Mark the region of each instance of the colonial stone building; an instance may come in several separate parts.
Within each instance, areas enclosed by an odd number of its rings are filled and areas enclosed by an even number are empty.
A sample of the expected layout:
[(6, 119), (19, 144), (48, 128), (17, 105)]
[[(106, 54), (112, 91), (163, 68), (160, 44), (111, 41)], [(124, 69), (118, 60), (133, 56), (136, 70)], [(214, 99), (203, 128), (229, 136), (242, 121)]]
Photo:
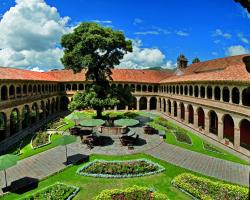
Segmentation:
[[(145, 70), (113, 69), (113, 81), (111, 84), (121, 87), (130, 87), (133, 89), (134, 103), (129, 106), (119, 105), (113, 109), (122, 110), (157, 110), (197, 130), (201, 133), (218, 141), (224, 143), (226, 138), (230, 139), (229, 147), (230, 147), (249, 156), (250, 144), (250, 69), (249, 58), (250, 54), (194, 63), (188, 66), (187, 61), (184, 56), (180, 56), (178, 62), (178, 70), (174, 73), (161, 71)], [(33, 126), (37, 123), (60, 111), (67, 110), (67, 106), (76, 91), (84, 91), (89, 83), (85, 81), (84, 72), (76, 74), (68, 70), (63, 70), (44, 72), (36, 72), (25, 70), (1, 67), (0, 72), (0, 145), (11, 140)]]

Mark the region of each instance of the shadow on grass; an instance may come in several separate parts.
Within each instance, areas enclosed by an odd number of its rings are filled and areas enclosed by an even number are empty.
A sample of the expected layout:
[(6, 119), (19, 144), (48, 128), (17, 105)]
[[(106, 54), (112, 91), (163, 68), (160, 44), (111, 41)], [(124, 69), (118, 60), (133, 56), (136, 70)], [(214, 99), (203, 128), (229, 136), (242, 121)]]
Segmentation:
[(62, 163), (65, 165), (71, 165), (69, 164), (75, 165), (79, 165), (85, 162), (88, 162), (89, 160), (89, 155), (79, 154), (73, 154), (75, 155), (68, 156), (67, 161), (67, 162)]

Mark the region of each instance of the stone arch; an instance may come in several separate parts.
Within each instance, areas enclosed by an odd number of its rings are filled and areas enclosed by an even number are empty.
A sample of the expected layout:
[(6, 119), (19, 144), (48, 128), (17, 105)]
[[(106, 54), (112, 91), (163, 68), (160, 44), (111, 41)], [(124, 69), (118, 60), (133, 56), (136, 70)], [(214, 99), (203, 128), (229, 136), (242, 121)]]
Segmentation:
[(33, 94), (36, 94), (37, 92), (37, 85), (33, 85)]
[(171, 113), (171, 102), (168, 98), (167, 102), (168, 106), (168, 111), (170, 115)]
[(156, 110), (157, 108), (157, 101), (156, 97), (151, 97), (150, 100), (150, 110)]
[(215, 111), (214, 110), (210, 110), (208, 114), (209, 118), (209, 132), (212, 133), (216, 135), (218, 135), (218, 117)]
[(136, 85), (136, 90), (137, 92), (141, 92), (141, 85)]
[(175, 101), (173, 102), (174, 110), (174, 114), (173, 112), (175, 118), (176, 117), (177, 117), (178, 108), (177, 107), (177, 102)]
[(221, 91), (219, 87), (217, 85), (214, 89), (214, 99), (216, 100), (220, 100), (221, 98)]
[(152, 92), (153, 90), (152, 86), (150, 84), (148, 87), (148, 92)]
[(40, 105), (39, 112), (39, 119), (42, 120), (44, 118), (46, 111), (44, 100), (43, 102), (42, 100)]
[(28, 90), (29, 95), (32, 95), (32, 85), (30, 84), (29, 83)]
[(172, 93), (173, 89), (172, 91), (172, 86), (169, 86), (169, 93)]
[(78, 88), (79, 88), (80, 91), (83, 91), (84, 89), (84, 85), (83, 84), (79, 84)]
[(176, 93), (176, 89), (175, 86), (172, 86), (173, 95), (174, 94)]
[(198, 120), (198, 127), (201, 127), (203, 130), (205, 127), (205, 115), (204, 111), (200, 106), (197, 110)]
[(158, 92), (158, 86), (156, 84), (153, 89), (155, 91), (153, 92)]
[(136, 110), (137, 108), (137, 99), (133, 96), (132, 102), (129, 104), (128, 109), (131, 110)]
[(180, 95), (179, 94), (180, 92), (179, 89), (179, 85), (177, 85), (176, 88), (176, 94)]
[(31, 112), (30, 116), (31, 124), (32, 124), (36, 123), (38, 118), (39, 112), (37, 103), (36, 102), (32, 104), (31, 108)]
[(22, 129), (24, 129), (30, 126), (30, 109), (28, 105), (24, 105), (24, 106), (22, 110)]
[(11, 85), (9, 88), (9, 98), (11, 99), (15, 98), (15, 89), (14, 85)]
[(7, 120), (7, 117), (5, 113), (4, 112), (0, 112), (0, 141), (3, 141), (6, 137)]
[(184, 94), (187, 95), (188, 95), (188, 86), (185, 86), (184, 89)]
[(250, 128), (250, 121), (246, 119), (245, 119), (241, 120), (241, 121), (239, 125), (240, 129), (240, 146), (241, 146), (249, 150), (250, 150), (250, 130), (249, 132)]
[(250, 106), (250, 87), (246, 88), (245, 88), (242, 93), (242, 104), (245, 106)]
[(41, 85), (39, 83), (38, 88), (38, 93), (41, 94)]
[(60, 109), (61, 111), (65, 111), (69, 109), (68, 108), (69, 100), (67, 96), (61, 96), (60, 99)]
[(190, 85), (189, 88), (189, 96), (193, 96), (193, 86)]
[(183, 120), (185, 120), (185, 107), (183, 103), (181, 102), (179, 106), (180, 106), (180, 111), (181, 113), (180, 118)]
[(181, 84), (180, 89), (180, 94), (183, 95), (183, 86)]
[(131, 84), (130, 86), (131, 90), (131, 92), (135, 92), (135, 84)]
[(21, 85), (17, 85), (16, 88), (16, 94), (17, 98), (21, 98), (22, 94), (22, 89)]
[(145, 85), (142, 86), (142, 91), (145, 92), (147, 91), (147, 86)]
[(212, 99), (213, 91), (211, 86), (207, 86), (207, 97), (208, 99)]
[(225, 115), (224, 115), (222, 119), (223, 123), (223, 138), (228, 138), (233, 144), (234, 142), (234, 121), (232, 117), (228, 114), (227, 114)]
[(206, 87), (202, 86), (200, 88), (200, 96), (201, 98), (205, 98), (205, 88)]
[(196, 85), (194, 88), (194, 95), (195, 97), (199, 97), (199, 87)]
[(11, 111), (10, 118), (10, 135), (12, 135), (16, 134), (19, 130), (20, 126), (19, 128), (20, 118), (20, 113), (18, 109), (16, 108), (15, 108)]
[(71, 84), (67, 84), (66, 87), (66, 91), (71, 91)]
[(22, 89), (23, 91), (23, 95), (26, 96), (27, 96), (28, 90), (27, 91), (27, 86), (28, 85), (24, 84)]
[(222, 91), (222, 95), (224, 103), (225, 102), (229, 102), (230, 100), (230, 92), (228, 87), (224, 87)]
[(54, 114), (56, 110), (56, 103), (54, 98), (52, 98), (51, 105), (51, 113)]
[(63, 92), (65, 91), (65, 86), (66, 85), (62, 84), (60, 86), (60, 91)]
[(235, 87), (232, 89), (232, 93), (231, 97), (232, 99), (232, 103), (237, 104), (239, 104), (240, 100), (240, 93), (237, 87)]
[(188, 115), (189, 119), (188, 117), (188, 123), (193, 124), (194, 124), (194, 110), (192, 105), (190, 104), (187, 106), (188, 110)]
[(166, 101), (163, 97), (163, 111), (165, 114), (166, 110)]
[(75, 91), (77, 91), (77, 84), (73, 84), (72, 86), (72, 90)]
[(6, 85), (3, 85), (1, 88), (1, 100), (7, 100), (8, 98), (8, 90)]
[(147, 98), (145, 97), (141, 97), (139, 101), (139, 110), (146, 110), (147, 108)]
[(48, 117), (50, 113), (51, 109), (51, 106), (50, 101), (48, 98), (45, 104), (46, 112), (46, 117)]

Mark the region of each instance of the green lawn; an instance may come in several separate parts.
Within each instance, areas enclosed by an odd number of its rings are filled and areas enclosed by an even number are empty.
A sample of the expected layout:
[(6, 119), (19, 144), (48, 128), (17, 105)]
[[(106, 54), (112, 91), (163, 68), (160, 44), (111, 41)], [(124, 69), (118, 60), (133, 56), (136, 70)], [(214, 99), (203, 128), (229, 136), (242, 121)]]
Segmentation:
[[(203, 142), (206, 140), (204, 140), (190, 131), (186, 131), (186, 134), (190, 137), (192, 141), (192, 145), (187, 144), (180, 142), (177, 141), (175, 136), (174, 133), (167, 131), (167, 129), (163, 126), (157, 123), (158, 122), (158, 118), (154, 118), (154, 120), (148, 123), (151, 125), (151, 126), (159, 130), (163, 130), (166, 131), (166, 137), (165, 142), (171, 144), (187, 149), (193, 151), (208, 155), (214, 157), (230, 161), (247, 165), (250, 165), (250, 163), (246, 161), (241, 159), (234, 155), (220, 148), (216, 147), (213, 144), (212, 146), (216, 149), (222, 153), (220, 153), (212, 152), (204, 149), (203, 146)], [(168, 123), (169, 125), (178, 129), (181, 129), (177, 125), (172, 123), (173, 122), (168, 121)]]
[[(0, 198), (2, 200), (10, 200), (17, 199), (21, 197), (25, 196), (45, 187), (54, 183), (58, 181), (68, 184), (74, 185), (80, 187), (80, 191), (74, 199), (75, 200), (79, 200), (86, 199), (90, 200), (97, 196), (101, 191), (105, 189), (122, 188), (126, 188), (134, 185), (150, 187), (160, 192), (167, 194), (170, 199), (175, 200), (177, 199), (184, 200), (192, 199), (171, 185), (171, 180), (176, 176), (182, 173), (191, 171), (181, 168), (165, 162), (144, 154), (135, 154), (137, 155), (118, 156), (90, 155), (90, 162), (95, 159), (116, 160), (114, 159), (123, 160), (128, 160), (132, 159), (145, 158), (158, 163), (167, 169), (162, 173), (154, 175), (137, 178), (112, 179), (87, 177), (81, 176), (76, 174), (76, 170), (82, 165), (68, 167), (68, 168), (40, 182), (38, 188), (22, 195), (15, 194), (11, 193)], [(193, 174), (200, 175), (195, 173)]]

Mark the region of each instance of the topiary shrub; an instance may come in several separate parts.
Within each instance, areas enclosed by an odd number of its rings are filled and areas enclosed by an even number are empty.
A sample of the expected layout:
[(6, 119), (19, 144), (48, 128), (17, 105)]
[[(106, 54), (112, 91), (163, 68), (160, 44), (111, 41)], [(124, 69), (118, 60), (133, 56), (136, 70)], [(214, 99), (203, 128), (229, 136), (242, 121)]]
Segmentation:
[(168, 200), (168, 197), (164, 194), (158, 192), (154, 192), (150, 190), (150, 189), (146, 187), (142, 187), (138, 186), (135, 185), (135, 186), (124, 189), (118, 189), (104, 190), (94, 199), (97, 200)]
[(228, 200), (248, 200), (248, 190), (246, 187), (230, 184), (223, 183), (222, 181), (213, 181), (207, 178), (200, 177), (189, 173), (184, 173), (182, 174), (177, 176), (173, 179), (172, 184), (177, 187), (193, 196), (194, 197), (198, 199), (205, 200), (213, 200), (211, 199), (219, 200), (223, 199)]

